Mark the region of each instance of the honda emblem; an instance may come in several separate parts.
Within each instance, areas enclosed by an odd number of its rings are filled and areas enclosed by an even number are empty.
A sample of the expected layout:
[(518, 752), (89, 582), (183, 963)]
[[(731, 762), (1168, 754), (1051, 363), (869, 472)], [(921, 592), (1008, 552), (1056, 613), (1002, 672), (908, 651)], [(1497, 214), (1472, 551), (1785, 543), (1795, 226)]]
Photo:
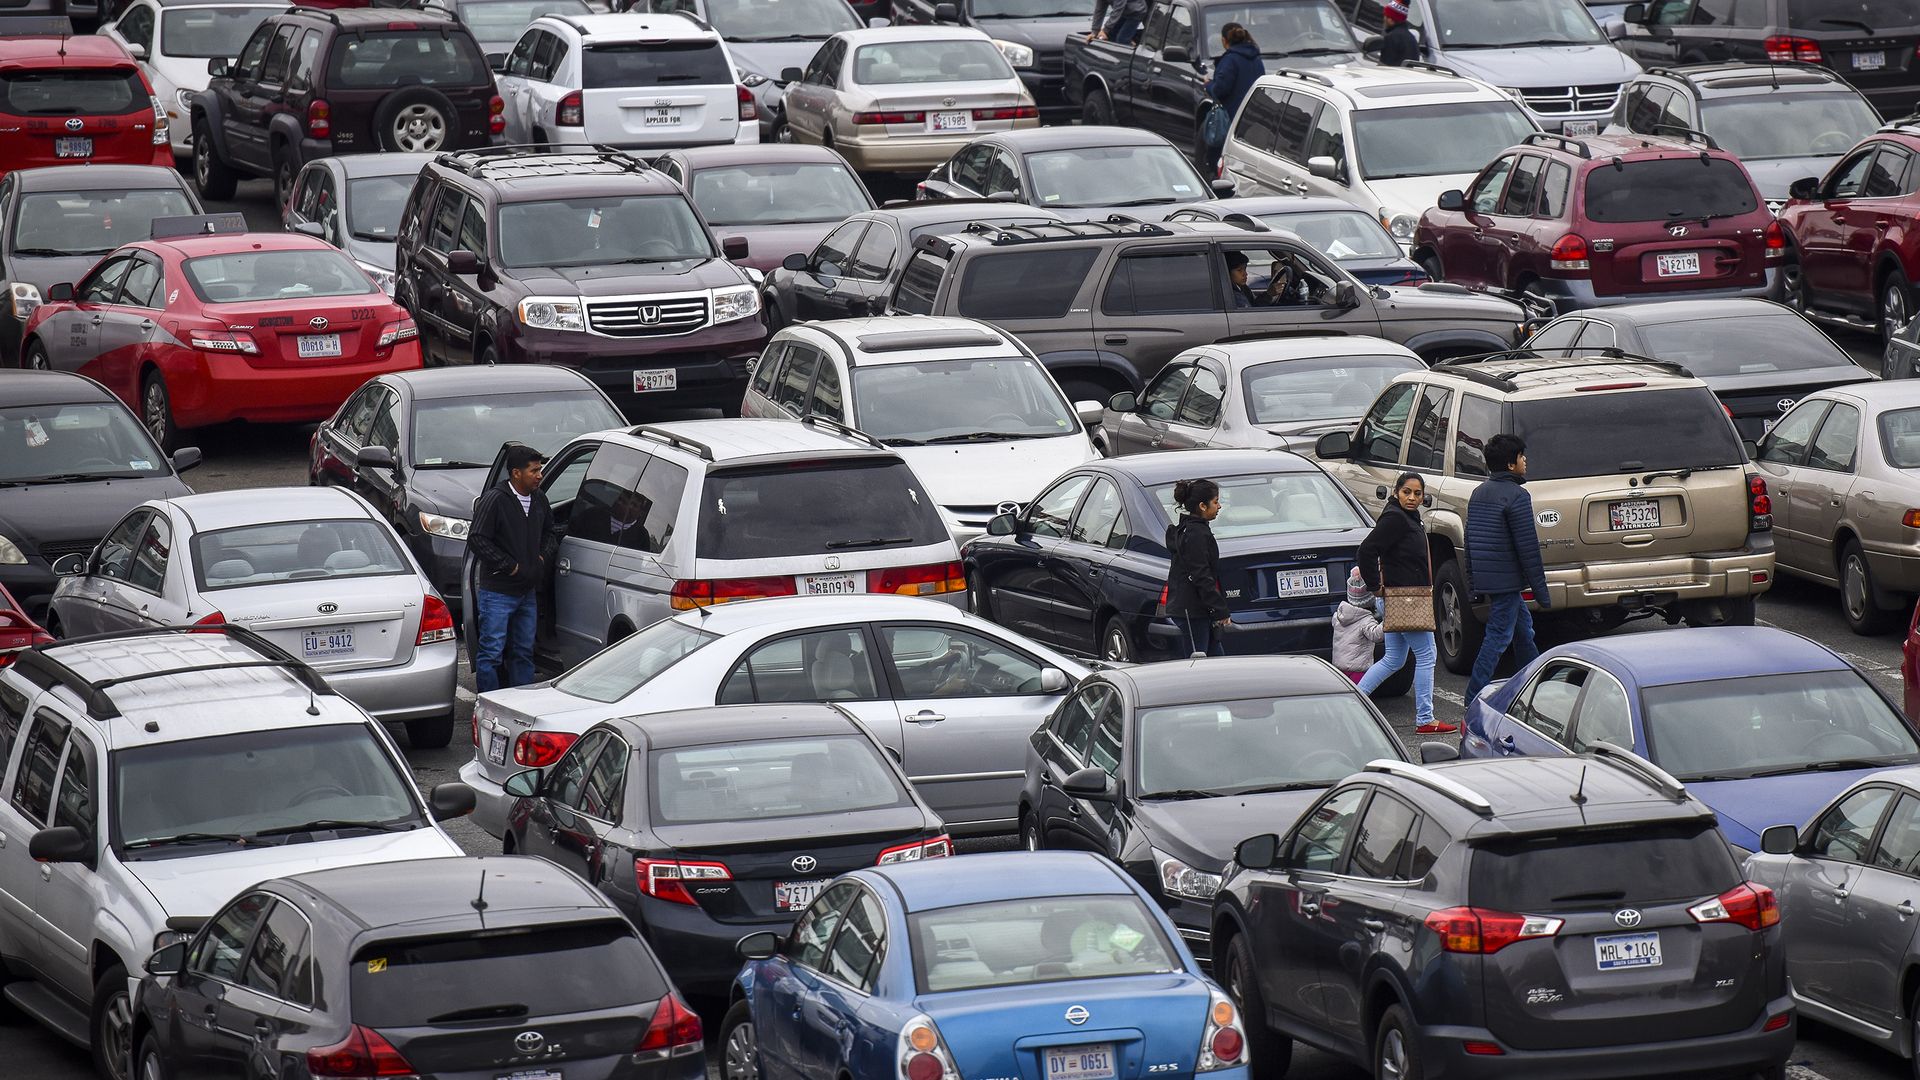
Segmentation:
[(641, 305), (638, 309), (639, 318), (642, 323), (650, 325), (658, 324), (661, 319), (661, 308), (657, 305)]

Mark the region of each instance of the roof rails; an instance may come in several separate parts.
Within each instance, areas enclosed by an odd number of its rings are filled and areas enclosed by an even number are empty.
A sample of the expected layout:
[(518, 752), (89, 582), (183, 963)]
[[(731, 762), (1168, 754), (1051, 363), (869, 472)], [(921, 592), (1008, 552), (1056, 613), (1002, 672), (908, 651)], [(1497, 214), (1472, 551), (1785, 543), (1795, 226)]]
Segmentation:
[(637, 425), (628, 430), (629, 435), (642, 438), (650, 438), (691, 453), (705, 461), (712, 462), (716, 460), (713, 450), (706, 444), (654, 425)]
[[(1590, 347), (1573, 346), (1555, 350), (1573, 353), (1595, 351), (1600, 355), (1589, 357), (1557, 357), (1522, 348), (1483, 354), (1445, 358), (1434, 363), (1434, 369), (1452, 368), (1468, 365), (1497, 363), (1502, 360), (1530, 361), (1537, 360), (1560, 361), (1517, 369), (1529, 373), (1547, 370), (1600, 366), (1615, 363), (1627, 363), (1657, 367), (1681, 377), (1692, 378), (1694, 373), (1679, 363), (1627, 352), (1616, 347)], [(1466, 376), (1470, 368), (1456, 373)], [(1506, 380), (1510, 376), (1494, 376)]]
[(1888, 120), (1877, 130), (1881, 131), (1891, 131), (1920, 126), (1920, 113), (1916, 113), (1905, 116)]
[(878, 353), (928, 349), (1006, 346), (1006, 342), (999, 336), (988, 331), (964, 328), (941, 328), (943, 329), (892, 331), (863, 335), (855, 340), (863, 352)]
[(235, 235), (247, 233), (249, 229), (243, 214), (237, 212), (157, 217), (151, 220), (149, 240), (164, 240), (203, 235)]
[(1335, 85), (1331, 79), (1316, 72), (1284, 68), (1278, 71), (1270, 73), (1279, 77), (1311, 82), (1331, 88)]
[[(104, 722), (124, 715), (105, 691), (115, 686), (143, 680), (213, 671), (255, 668), (277, 668), (287, 670), (313, 694), (333, 695), (337, 694), (315, 670), (247, 627), (222, 623), (166, 626), (104, 633), (66, 639), (16, 654), (13, 667), (43, 687), (65, 686), (85, 703), (90, 718)], [(234, 639), (265, 658), (253, 661), (236, 661), (145, 671), (98, 680), (88, 679), (45, 650), (101, 642), (151, 637), (171, 633), (215, 633)]]
[(992, 245), (999, 246), (1077, 239), (1098, 239), (1114, 237), (1149, 237), (1172, 236), (1173, 232), (1156, 223), (1143, 222), (1120, 214), (1114, 214), (1101, 221), (1049, 222), (1026, 225), (999, 226), (984, 222), (972, 222), (962, 232), (968, 234), (986, 236)]
[(1395, 759), (1382, 758), (1367, 762), (1363, 771), (1391, 775), (1419, 783), (1440, 793), (1481, 816), (1490, 817), (1495, 813), (1491, 803), (1482, 795), (1461, 783), (1440, 775), (1424, 767)]
[(1657, 124), (1649, 134), (1658, 137), (1674, 138), (1684, 142), (1700, 144), (1712, 150), (1720, 150), (1719, 144), (1707, 133), (1681, 125), (1667, 124)]
[(1306, 338), (1350, 336), (1347, 330), (1320, 327), (1320, 328), (1268, 330), (1227, 336), (1215, 339), (1210, 345), (1222, 345), (1261, 341)]
[(1580, 140), (1543, 132), (1528, 133), (1523, 140), (1523, 145), (1544, 146), (1573, 154), (1583, 159), (1589, 159), (1593, 156), (1586, 143)]
[(1631, 773), (1646, 781), (1673, 800), (1682, 801), (1688, 796), (1683, 782), (1645, 759), (1618, 745), (1607, 741), (1600, 741), (1590, 745), (1588, 752), (1590, 756), (1603, 761), (1623, 771)]
[(813, 414), (809, 414), (799, 420), (804, 425), (830, 428), (833, 432), (857, 441), (861, 441), (878, 448), (887, 448), (882, 441), (858, 428), (837, 420)]
[(1401, 63), (1401, 67), (1419, 70), (1455, 78), (1461, 77), (1458, 72), (1440, 65), (1424, 61), (1412, 60)]
[(563, 143), (550, 145), (514, 144), (483, 147), (440, 154), (433, 162), (475, 178), (492, 169), (522, 168), (529, 171), (543, 167), (551, 170), (555, 163), (551, 159), (588, 157), (635, 174), (650, 172), (652, 168), (643, 160), (615, 147), (589, 143)]

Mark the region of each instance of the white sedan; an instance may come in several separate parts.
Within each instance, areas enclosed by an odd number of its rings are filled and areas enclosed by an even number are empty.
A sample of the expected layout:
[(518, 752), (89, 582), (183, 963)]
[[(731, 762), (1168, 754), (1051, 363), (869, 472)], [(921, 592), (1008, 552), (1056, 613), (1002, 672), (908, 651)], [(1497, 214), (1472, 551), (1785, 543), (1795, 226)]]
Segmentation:
[(1062, 654), (941, 602), (902, 596), (869, 595), (854, 597), (795, 597), (738, 602), (682, 613), (621, 639), (547, 684), (487, 692), (473, 709), (474, 756), (459, 775), (478, 795), (475, 823), (501, 837), (514, 799), (501, 786), (512, 774), (553, 764), (581, 733), (600, 720), (642, 713), (755, 702), (827, 702), (862, 720), (879, 742), (900, 757), (916, 789), (957, 835), (1011, 831), (1030, 737), (1088, 667)]

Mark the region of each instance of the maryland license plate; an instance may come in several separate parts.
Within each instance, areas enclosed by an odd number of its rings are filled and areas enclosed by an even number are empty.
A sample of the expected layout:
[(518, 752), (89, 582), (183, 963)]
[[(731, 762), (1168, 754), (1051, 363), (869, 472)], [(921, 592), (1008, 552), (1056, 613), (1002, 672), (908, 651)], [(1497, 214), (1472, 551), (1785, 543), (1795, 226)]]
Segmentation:
[(928, 113), (927, 122), (929, 132), (966, 132), (972, 130), (972, 116), (970, 112), (957, 111)]
[(804, 575), (801, 582), (803, 595), (853, 595), (860, 591), (856, 577), (852, 574), (831, 574), (827, 575)]
[(563, 1075), (560, 1070), (552, 1069), (536, 1069), (496, 1075), (496, 1080), (563, 1080)]
[(341, 336), (337, 334), (315, 334), (313, 335), (299, 335), (297, 339), (297, 355), (301, 358), (329, 358), (342, 356)]
[(798, 911), (809, 905), (831, 881), (831, 879), (813, 880), (775, 883), (774, 890), (776, 909), (780, 911)]
[(633, 389), (635, 393), (672, 391), (677, 390), (677, 369), (653, 369), (633, 372)]
[(1088, 1045), (1048, 1048), (1045, 1052), (1046, 1080), (1112, 1080), (1116, 1075), (1113, 1044), (1093, 1044)]
[(497, 766), (503, 766), (506, 762), (508, 739), (506, 733), (495, 731), (488, 731), (487, 755), (490, 762)]
[(349, 655), (355, 651), (353, 630), (349, 628), (326, 630), (308, 630), (303, 632), (303, 657), (310, 659)]
[(1654, 500), (1630, 500), (1610, 503), (1608, 508), (1611, 531), (1637, 531), (1658, 528), (1661, 524), (1661, 516), (1658, 502)]
[(1599, 122), (1595, 120), (1587, 120), (1583, 121), (1570, 121), (1563, 123), (1562, 133), (1569, 137), (1576, 137), (1597, 135), (1599, 130)]
[(1656, 275), (1661, 278), (1685, 276), (1697, 276), (1701, 273), (1700, 257), (1697, 252), (1686, 253), (1660, 254), (1656, 256)]
[(1857, 71), (1872, 71), (1885, 69), (1887, 61), (1887, 53), (1882, 51), (1854, 53), (1851, 58), (1853, 69)]
[(1281, 598), (1325, 595), (1328, 591), (1328, 571), (1323, 567), (1310, 569), (1281, 571), (1276, 574), (1276, 595)]
[(1661, 966), (1663, 962), (1658, 932), (1604, 936), (1594, 939), (1596, 965), (1599, 971), (1604, 971)]
[(56, 157), (61, 158), (90, 157), (93, 153), (93, 139), (89, 137), (60, 137), (55, 139), (54, 145)]

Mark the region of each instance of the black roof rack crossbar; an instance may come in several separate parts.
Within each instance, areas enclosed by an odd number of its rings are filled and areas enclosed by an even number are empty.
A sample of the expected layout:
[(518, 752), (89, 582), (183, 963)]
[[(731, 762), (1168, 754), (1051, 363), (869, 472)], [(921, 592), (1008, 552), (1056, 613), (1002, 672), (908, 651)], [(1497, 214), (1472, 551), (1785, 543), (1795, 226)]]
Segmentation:
[(800, 419), (803, 425), (826, 427), (846, 437), (867, 443), (876, 447), (885, 447), (884, 443), (874, 436), (852, 425), (824, 416), (810, 414)]
[(340, 21), (335, 11), (330, 9), (296, 5), (286, 13), (306, 15), (325, 19), (329, 22), (338, 25)]
[(1920, 112), (1890, 119), (1884, 122), (1878, 131), (1891, 131), (1920, 126)]
[(1659, 137), (1675, 138), (1685, 142), (1700, 144), (1714, 150), (1720, 150), (1719, 144), (1707, 133), (1681, 125), (1667, 124), (1657, 124), (1649, 134)]
[(505, 144), (443, 153), (435, 159), (435, 163), (477, 178), (490, 167), (509, 167), (516, 164), (536, 164), (543, 159), (574, 157), (588, 157), (618, 166), (628, 172), (641, 173), (651, 171), (651, 166), (645, 161), (623, 150), (606, 145), (589, 143), (561, 143), (557, 144)]
[(714, 462), (716, 458), (711, 448), (706, 444), (654, 425), (638, 425), (628, 429), (631, 436), (651, 438), (691, 453), (705, 461)]
[[(1081, 239), (1101, 239), (1119, 237), (1158, 237), (1175, 235), (1172, 231), (1156, 223), (1142, 222), (1118, 213), (1099, 221), (1068, 221), (999, 226), (984, 222), (972, 222), (962, 232), (987, 237), (990, 244), (997, 246)], [(915, 246), (924, 246), (928, 237), (922, 237)]]
[(1281, 77), (1307, 81), (1331, 88), (1334, 84), (1331, 79), (1315, 72), (1286, 68), (1270, 73)]
[(1444, 358), (1434, 363), (1433, 368), (1462, 369), (1454, 373), (1465, 375), (1473, 369), (1465, 365), (1493, 365), (1505, 361), (1557, 361), (1514, 369), (1498, 377), (1508, 379), (1513, 374), (1624, 363), (1656, 367), (1682, 377), (1693, 377), (1693, 373), (1680, 363), (1627, 352), (1616, 347), (1587, 347), (1573, 346), (1554, 350), (1567, 353), (1596, 352), (1593, 356), (1557, 356), (1522, 348), (1475, 355)]
[(1535, 132), (1527, 135), (1522, 142), (1526, 145), (1536, 145), (1559, 149), (1585, 159), (1593, 157), (1586, 143), (1580, 140), (1546, 132)]
[(1426, 61), (1411, 60), (1401, 63), (1402, 67), (1426, 71), (1430, 73), (1443, 75), (1455, 78), (1461, 77), (1457, 71)]
[(149, 240), (163, 240), (205, 235), (238, 235), (248, 232), (249, 228), (243, 214), (237, 212), (157, 217), (151, 220)]
[[(85, 702), (90, 718), (103, 722), (124, 715), (105, 692), (114, 686), (149, 679), (211, 671), (256, 668), (274, 668), (288, 671), (314, 694), (337, 694), (317, 671), (252, 630), (242, 626), (221, 623), (167, 626), (101, 633), (59, 640), (17, 654), (13, 663), (22, 672), (44, 686), (63, 685)], [(140, 672), (98, 680), (89, 680), (46, 650), (102, 642), (143, 638), (170, 633), (215, 633), (238, 640), (265, 658), (260, 660), (226, 662)]]

